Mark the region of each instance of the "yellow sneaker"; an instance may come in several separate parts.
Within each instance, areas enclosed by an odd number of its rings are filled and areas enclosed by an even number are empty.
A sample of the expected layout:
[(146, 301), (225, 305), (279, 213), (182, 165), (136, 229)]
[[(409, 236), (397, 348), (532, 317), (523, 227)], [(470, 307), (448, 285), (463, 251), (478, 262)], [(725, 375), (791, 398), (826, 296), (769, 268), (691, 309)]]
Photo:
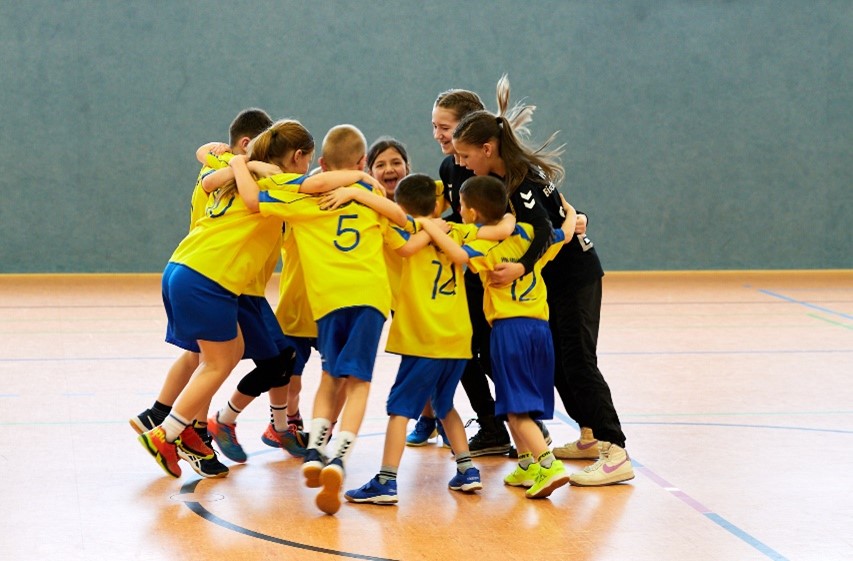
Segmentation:
[(634, 479), (634, 473), (630, 459), (626, 451), (617, 445), (601, 441), (599, 449), (599, 460), (579, 472), (570, 475), (570, 484), (577, 486), (597, 486), (610, 485)]
[(540, 467), (535, 483), (526, 492), (526, 497), (532, 499), (544, 498), (548, 496), (556, 489), (569, 483), (569, 475), (566, 471), (563, 464), (560, 460), (554, 460), (549, 468)]
[(525, 470), (519, 465), (517, 465), (514, 471), (504, 477), (504, 482), (506, 485), (518, 487), (532, 487), (536, 480), (540, 467), (538, 463), (533, 463)]

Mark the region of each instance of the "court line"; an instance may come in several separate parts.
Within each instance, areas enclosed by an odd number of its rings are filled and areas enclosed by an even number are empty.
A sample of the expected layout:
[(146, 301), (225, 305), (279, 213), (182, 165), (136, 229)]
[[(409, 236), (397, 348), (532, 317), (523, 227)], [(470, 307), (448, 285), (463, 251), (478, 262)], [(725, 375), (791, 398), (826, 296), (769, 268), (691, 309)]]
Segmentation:
[(853, 320), (853, 315), (848, 314), (820, 306), (807, 301), (801, 300), (777, 293), (764, 289), (757, 289), (758, 292), (783, 301), (800, 305), (826, 313), (839, 316), (844, 318)]
[[(223, 528), (236, 532), (243, 535), (292, 548), (322, 553), (341, 557), (374, 561), (398, 561), (393, 559), (370, 556), (319, 547), (283, 539), (258, 532), (242, 527), (220, 518), (203, 507), (199, 502), (191, 501), (183, 502), (190, 510), (204, 519)], [(181, 493), (193, 493), (197, 485), (203, 479), (197, 479), (182, 485)]]
[[(631, 461), (637, 465), (638, 471), (663, 489), (739, 539), (774, 561), (788, 561), (785, 557), (750, 534), (703, 505), (698, 501), (680, 489), (674, 486), (647, 467), (631, 456)], [(691, 425), (730, 426), (741, 426), (755, 429), (756, 425), (740, 425), (716, 423), (641, 422), (632, 424)], [(577, 427), (576, 423), (567, 415), (559, 411), (555, 410), (553, 415), (568, 424)], [(790, 431), (791, 427), (775, 427), (769, 426), (759, 428), (784, 428)], [(840, 431), (852, 433), (853, 431)], [(806, 428), (802, 430), (812, 430)]]

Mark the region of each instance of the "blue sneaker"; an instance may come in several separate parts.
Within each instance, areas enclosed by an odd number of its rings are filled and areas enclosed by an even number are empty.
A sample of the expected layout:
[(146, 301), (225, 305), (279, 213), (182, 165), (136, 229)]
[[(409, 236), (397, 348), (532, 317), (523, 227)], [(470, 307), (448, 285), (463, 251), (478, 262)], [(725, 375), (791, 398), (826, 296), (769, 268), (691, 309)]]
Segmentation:
[(302, 467), (302, 473), (305, 478), (305, 483), (307, 487), (312, 488), (320, 487), (320, 476), (321, 472), (325, 466), (325, 461), (319, 450), (313, 448), (307, 450), (304, 459)]
[(369, 503), (381, 505), (390, 505), (398, 503), (397, 494), (397, 480), (389, 480), (384, 484), (380, 483), (378, 475), (358, 489), (347, 491), (345, 497), (347, 501), (357, 503)]
[(219, 421), (218, 412), (208, 418), (208, 423), (207, 430), (224, 455), (233, 461), (243, 463), (247, 461), (247, 455), (237, 439), (236, 430), (236, 424), (226, 424)]
[(480, 478), (480, 473), (478, 469), (473, 467), (467, 469), (464, 473), (456, 472), (456, 473), (449, 483), (449, 489), (457, 491), (470, 492), (482, 489), (482, 484)]
[(429, 439), (435, 437), (437, 434), (436, 428), (437, 422), (435, 418), (420, 416), (418, 419), (414, 428), (408, 435), (406, 441), (406, 446), (422, 446), (428, 443)]

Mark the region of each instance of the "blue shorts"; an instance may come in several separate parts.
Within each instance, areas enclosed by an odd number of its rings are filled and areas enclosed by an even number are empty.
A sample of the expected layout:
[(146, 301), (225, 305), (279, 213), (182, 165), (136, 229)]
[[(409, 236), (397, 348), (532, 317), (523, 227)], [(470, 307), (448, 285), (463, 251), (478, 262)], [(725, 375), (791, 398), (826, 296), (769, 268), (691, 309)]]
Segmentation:
[(437, 419), (444, 419), (453, 407), (453, 401), (455, 392), (469, 359), (437, 359), (403, 355), (395, 381), (386, 403), (386, 411), (388, 415), (397, 415), (416, 419), (421, 413), (425, 404), (429, 398)]
[(169, 262), (164, 271), (162, 279), (162, 295), (168, 321), (165, 341), (192, 352), (199, 352), (197, 340), (221, 342), (229, 341), (237, 337), (238, 297), (212, 280), (184, 265)]
[(283, 333), (271, 306), (265, 297), (257, 296), (241, 295), (238, 299), (238, 321), (245, 342), (244, 359), (251, 359), (262, 360), (276, 357), (289, 347), (293, 346), (288, 342)]
[(296, 357), (292, 375), (295, 376), (301, 376), (305, 366), (310, 357), (312, 347), (317, 350), (317, 339), (312, 337), (299, 337), (284, 335), (287, 341), (289, 346), (295, 349)]
[(322, 358), (322, 369), (335, 378), (352, 376), (368, 382), (372, 381), (372, 375), (385, 318), (382, 313), (372, 307), (356, 306), (333, 311), (317, 321), (318, 333), (318, 349)]
[(517, 414), (528, 414), (535, 419), (549, 419), (553, 418), (554, 402), (554, 357), (553, 344), (548, 321), (530, 318), (508, 318), (494, 321), (490, 338), (492, 373), (496, 396), (495, 413), (497, 417), (504, 418), (510, 413)]

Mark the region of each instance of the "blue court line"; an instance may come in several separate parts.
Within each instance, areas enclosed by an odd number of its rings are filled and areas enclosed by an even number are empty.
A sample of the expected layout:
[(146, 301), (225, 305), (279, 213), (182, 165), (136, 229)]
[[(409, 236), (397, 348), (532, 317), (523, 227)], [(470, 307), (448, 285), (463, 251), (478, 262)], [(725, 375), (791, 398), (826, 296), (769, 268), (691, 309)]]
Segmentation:
[(848, 319), (853, 320), (853, 316), (827, 308), (805, 301), (796, 299), (764, 289), (758, 289), (758, 292), (787, 302), (796, 304), (820, 311), (826, 313), (839, 316)]
[[(676, 488), (647, 467), (632, 457), (632, 463), (636, 464), (639, 472), (645, 475), (659, 486), (710, 520), (767, 557), (774, 561), (788, 561), (785, 557), (756, 538), (707, 508), (681, 490)], [(735, 426), (751, 428), (773, 428), (796, 429), (796, 427), (781, 427), (750, 425), (741, 425), (714, 423), (678, 423), (666, 422), (654, 423), (641, 422), (632, 424), (691, 425), (700, 425), (723, 426), (731, 427)], [(554, 410), (554, 416), (574, 427), (579, 426), (567, 414)], [(830, 432), (849, 432), (853, 435), (853, 431), (826, 431)], [(817, 430), (815, 429), (802, 428), (798, 430)]]
[[(374, 561), (396, 561), (396, 560), (328, 549), (283, 539), (258, 532), (242, 527), (220, 518), (206, 509), (198, 502), (187, 501), (185, 503), (190, 510), (204, 519), (219, 526), (246, 536), (293, 548), (327, 554), (341, 557)], [(197, 479), (182, 485), (181, 493), (193, 493), (201, 479)]]

